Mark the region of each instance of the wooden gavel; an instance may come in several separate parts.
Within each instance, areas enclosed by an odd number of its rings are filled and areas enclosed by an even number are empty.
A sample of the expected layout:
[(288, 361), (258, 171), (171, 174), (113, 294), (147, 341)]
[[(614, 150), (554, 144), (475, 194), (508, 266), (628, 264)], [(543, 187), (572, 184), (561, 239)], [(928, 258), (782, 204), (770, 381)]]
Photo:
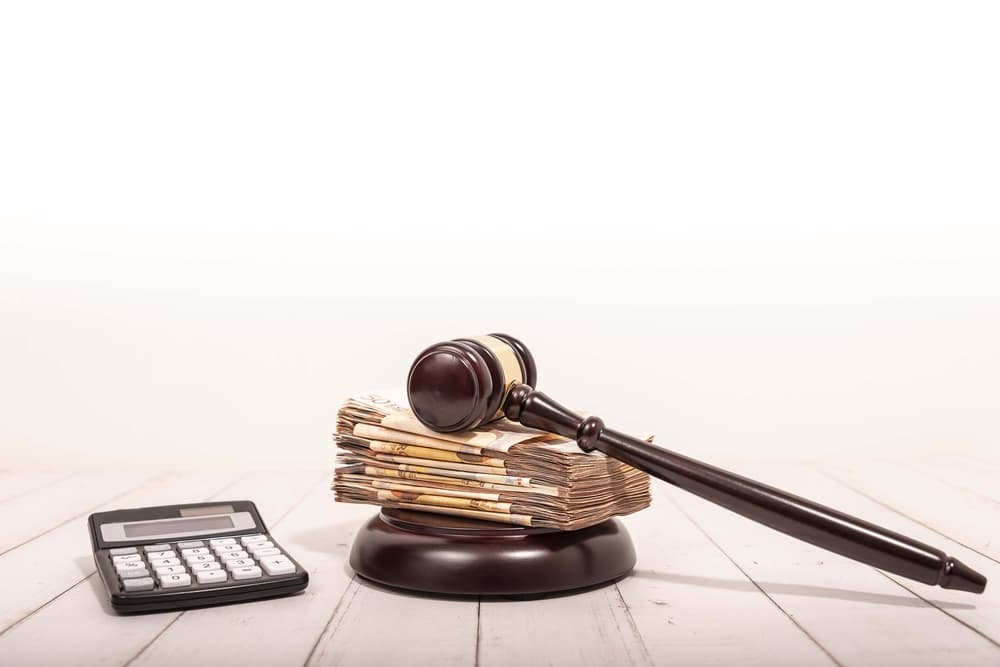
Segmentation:
[(425, 349), (412, 364), (408, 378), (408, 398), (414, 414), (426, 427), (442, 433), (473, 429), (501, 417), (574, 440), (584, 452), (596, 450), (780, 532), (847, 557), (926, 584), (978, 593), (985, 591), (986, 577), (941, 551), (916, 540), (792, 494), (684, 456), (606, 427), (598, 416), (581, 417), (535, 389), (536, 369), (533, 357), (523, 343), (503, 333), (442, 342)]

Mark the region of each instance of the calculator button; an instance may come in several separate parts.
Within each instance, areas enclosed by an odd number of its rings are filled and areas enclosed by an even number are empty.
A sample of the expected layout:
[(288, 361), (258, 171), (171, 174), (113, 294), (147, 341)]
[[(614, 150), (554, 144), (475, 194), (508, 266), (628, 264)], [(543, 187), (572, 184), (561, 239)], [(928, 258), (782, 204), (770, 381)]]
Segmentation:
[(181, 564), (180, 560), (177, 558), (165, 558), (161, 559), (149, 559), (150, 566), (154, 568), (158, 568), (168, 566), (177, 566)]
[(123, 588), (125, 592), (153, 590), (154, 584), (153, 578), (148, 577), (126, 579), (122, 581)]
[(150, 545), (145, 545), (143, 548), (145, 552), (156, 552), (167, 551), (171, 548), (169, 544), (154, 544)]
[(161, 551), (157, 551), (147, 552), (147, 558), (152, 559), (174, 558), (178, 555), (172, 550), (165, 550)]
[(118, 572), (119, 577), (123, 580), (136, 578), (149, 577), (150, 573), (145, 567), (138, 569), (132, 569)]
[(115, 564), (115, 568), (118, 573), (125, 571), (133, 570), (138, 569), (145, 569), (145, 563), (141, 561), (133, 561), (118, 563)]
[(185, 573), (183, 574), (174, 574), (160, 577), (160, 586), (165, 589), (170, 588), (187, 586), (191, 584), (191, 576)]
[(112, 556), (112, 561), (115, 563), (137, 561), (141, 561), (141, 557), (137, 554), (131, 554), (129, 555), (120, 555)]
[(124, 547), (120, 548), (112, 548), (109, 553), (113, 556), (133, 554), (137, 554), (137, 549), (134, 547)]
[(232, 571), (236, 569), (248, 567), (256, 565), (255, 561), (251, 559), (247, 558), (243, 558), (239, 559), (234, 559), (227, 562), (225, 564), (228, 569)]
[(185, 560), (188, 565), (192, 565), (198, 563), (207, 563), (215, 561), (215, 557), (211, 555), (197, 555), (195, 556), (189, 556), (185, 557)]
[(293, 573), (296, 569), (294, 564), (288, 559), (284, 557), (272, 557), (270, 558), (265, 558), (261, 560), (261, 566), (268, 575), (275, 575)]
[(258, 578), (262, 576), (262, 572), (259, 567), (251, 566), (243, 567), (236, 568), (231, 571), (234, 580), (241, 580), (245, 579)]
[(189, 563), (189, 567), (193, 570), (197, 572), (217, 570), (221, 569), (221, 564), (216, 561), (209, 561), (211, 562)]
[(253, 543), (268, 541), (268, 537), (266, 535), (258, 534), (252, 535), (242, 536), (240, 540), (243, 545), (247, 545)]
[(257, 542), (246, 545), (246, 549), (251, 553), (255, 553), (257, 550), (261, 549), (274, 547), (273, 543), (269, 541), (263, 541), (261, 542)]
[(187, 571), (183, 566), (176, 565), (174, 566), (168, 566), (156, 568), (155, 571), (158, 577), (162, 578), (169, 575), (174, 575), (184, 573)]
[(236, 544), (236, 540), (233, 538), (219, 538), (209, 540), (210, 545), (213, 547), (224, 545)]
[(270, 547), (271, 548), (256, 549), (251, 551), (251, 554), (256, 558), (261, 558), (269, 556), (278, 556), (283, 554), (278, 548)]
[(227, 581), (227, 574), (224, 570), (218, 569), (212, 570), (200, 571), (196, 574), (198, 583), (202, 584), (217, 583)]
[(225, 545), (220, 545), (214, 547), (216, 553), (222, 554), (221, 553), (241, 551), (243, 548), (242, 546), (235, 544), (227, 544)]
[(205, 543), (202, 541), (189, 541), (187, 542), (181, 542), (177, 543), (177, 548), (182, 550), (188, 549), (205, 547)]
[(236, 559), (244, 559), (248, 558), (247, 552), (243, 551), (233, 551), (219, 554), (219, 559), (223, 562), (225, 562)]
[(210, 553), (209, 549), (200, 547), (198, 548), (189, 548), (180, 550), (183, 556), (191, 556), (206, 555)]

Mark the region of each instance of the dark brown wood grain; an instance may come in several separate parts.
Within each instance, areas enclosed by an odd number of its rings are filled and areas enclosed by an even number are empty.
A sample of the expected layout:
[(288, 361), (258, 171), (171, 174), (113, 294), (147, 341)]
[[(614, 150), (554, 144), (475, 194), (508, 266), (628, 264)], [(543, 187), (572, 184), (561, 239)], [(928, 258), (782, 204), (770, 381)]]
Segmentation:
[(350, 556), (350, 566), (363, 577), (389, 586), (425, 592), (460, 595), (533, 595), (585, 588), (620, 578), (631, 570), (635, 563), (635, 553), (631, 539), (622, 523), (614, 519), (576, 531), (521, 527), (400, 509), (385, 508), (364, 525), (355, 539)]
[[(471, 429), (489, 422), (500, 409), (508, 419), (572, 439), (585, 451), (598, 450), (676, 486), (776, 530), (847, 557), (928, 584), (978, 593), (986, 589), (986, 577), (934, 547), (798, 496), (721, 469), (607, 428), (598, 416), (581, 417), (532, 387), (528, 382), (506, 387), (498, 396), (495, 378), (504, 376), (495, 356), (459, 340), (434, 345), (424, 351), (411, 368), (408, 387), (411, 405), (417, 417), (429, 428), (440, 431)], [(531, 357), (523, 343), (503, 335), (519, 355)]]

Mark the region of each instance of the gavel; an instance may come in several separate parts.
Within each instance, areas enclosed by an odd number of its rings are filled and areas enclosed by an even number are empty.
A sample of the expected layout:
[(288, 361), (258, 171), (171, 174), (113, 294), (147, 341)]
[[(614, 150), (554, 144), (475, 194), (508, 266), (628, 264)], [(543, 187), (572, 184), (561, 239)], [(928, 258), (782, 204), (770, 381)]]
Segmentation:
[(418, 421), (436, 432), (453, 432), (474, 429), (501, 417), (573, 440), (584, 452), (598, 451), (761, 524), (824, 549), (925, 584), (978, 593), (985, 591), (986, 577), (942, 551), (895, 532), (768, 485), (707, 464), (606, 427), (602, 419), (595, 416), (582, 417), (535, 389), (537, 371), (534, 359), (524, 343), (504, 333), (439, 342), (422, 351), (410, 368), (407, 384), (409, 403)]

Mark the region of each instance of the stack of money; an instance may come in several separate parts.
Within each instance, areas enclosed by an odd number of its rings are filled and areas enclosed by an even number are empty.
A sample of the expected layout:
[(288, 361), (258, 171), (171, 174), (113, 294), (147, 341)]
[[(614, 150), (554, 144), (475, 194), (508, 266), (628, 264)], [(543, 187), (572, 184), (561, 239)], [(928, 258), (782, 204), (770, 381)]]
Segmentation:
[(466, 517), (515, 525), (573, 530), (599, 523), (612, 516), (627, 514), (646, 508), (650, 502), (648, 475), (599, 452), (584, 453), (574, 442), (502, 419), (473, 431), (443, 434), (426, 429), (403, 405), (376, 394), (353, 396), (339, 409), (335, 441), (339, 449), (333, 485), (337, 501), (363, 503)]

